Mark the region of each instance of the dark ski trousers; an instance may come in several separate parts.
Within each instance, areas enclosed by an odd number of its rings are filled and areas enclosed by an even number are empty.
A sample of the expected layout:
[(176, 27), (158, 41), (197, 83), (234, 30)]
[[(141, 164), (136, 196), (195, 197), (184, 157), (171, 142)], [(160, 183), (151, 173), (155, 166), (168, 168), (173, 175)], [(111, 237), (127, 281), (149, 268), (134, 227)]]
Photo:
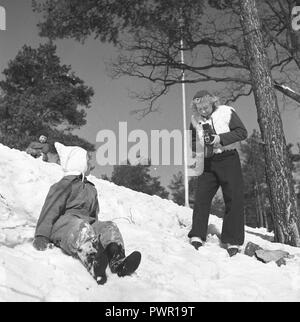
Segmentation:
[(242, 245), (244, 242), (244, 222), (243, 199), (243, 182), (240, 159), (237, 150), (231, 150), (219, 154), (215, 154), (210, 158), (205, 159), (204, 166), (204, 173), (198, 177), (193, 214), (193, 219), (192, 228), (188, 236), (191, 237), (199, 237), (204, 241), (206, 241), (209, 217), (212, 200), (221, 185), (225, 206), (225, 210), (221, 238), (222, 243), (228, 243), (232, 245)]

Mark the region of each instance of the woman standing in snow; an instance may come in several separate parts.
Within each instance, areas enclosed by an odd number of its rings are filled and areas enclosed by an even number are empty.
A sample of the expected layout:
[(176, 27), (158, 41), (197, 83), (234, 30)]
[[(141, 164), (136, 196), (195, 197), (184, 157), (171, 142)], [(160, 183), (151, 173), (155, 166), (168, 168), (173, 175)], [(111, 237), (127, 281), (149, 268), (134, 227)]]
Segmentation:
[(239, 156), (234, 143), (247, 139), (247, 131), (233, 108), (225, 105), (218, 105), (218, 98), (205, 91), (198, 91), (193, 98), (192, 105), (192, 116), (190, 129), (192, 130), (192, 149), (200, 155), (204, 156), (203, 163), (203, 174), (199, 174), (195, 199), (192, 228), (189, 234), (191, 244), (197, 249), (206, 241), (208, 222), (212, 200), (221, 185), (225, 204), (225, 213), (223, 223), (221, 239), (222, 243), (227, 245), (227, 250), (230, 256), (237, 254), (240, 246), (244, 243), (244, 223), (243, 200), (243, 181)]
[(96, 189), (92, 183), (85, 178), (91, 172), (91, 159), (87, 151), (79, 147), (68, 147), (58, 143), (54, 143), (60, 159), (60, 163), (64, 171), (64, 177), (57, 183), (51, 187), (44, 204), (37, 225), (33, 245), (36, 249), (41, 251), (46, 250), (51, 243), (59, 247), (67, 254), (78, 258), (84, 265), (96, 280), (98, 284), (104, 284), (107, 280), (105, 272), (108, 263), (112, 273), (117, 273), (120, 277), (132, 274), (140, 264), (141, 256), (140, 252), (135, 251), (127, 257), (125, 255), (124, 244), (122, 236), (116, 224), (110, 221), (102, 222), (98, 220), (99, 207)]

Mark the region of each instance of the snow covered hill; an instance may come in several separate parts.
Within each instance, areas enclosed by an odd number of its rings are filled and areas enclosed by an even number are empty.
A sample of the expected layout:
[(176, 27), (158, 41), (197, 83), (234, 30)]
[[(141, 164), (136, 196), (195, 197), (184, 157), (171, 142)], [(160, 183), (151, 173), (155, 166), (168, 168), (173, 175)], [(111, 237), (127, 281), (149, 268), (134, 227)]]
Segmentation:
[(273, 236), (262, 229), (247, 228), (246, 242), (251, 241), (265, 248), (286, 250), (295, 257), (286, 261), (288, 265), (279, 267), (274, 263), (264, 264), (253, 258), (240, 254), (230, 259), (225, 249), (220, 247), (218, 237), (222, 223), (220, 219), (211, 215), (208, 242), (198, 252), (189, 245), (187, 237), (191, 222), (192, 211), (184, 207), (180, 207), (170, 201), (135, 192), (91, 176), (89, 179), (95, 184), (99, 194), (100, 212), (100, 220), (113, 220), (118, 224), (123, 234), (127, 251), (140, 250), (143, 256), (140, 268), (132, 277), (119, 278), (108, 271), (108, 282), (103, 286), (98, 286), (78, 261), (65, 255), (57, 248), (41, 252), (36, 251), (31, 244), (36, 222), (44, 200), (50, 186), (61, 178), (62, 172), (58, 165), (45, 163), (32, 158), (25, 153), (0, 145), (0, 301), (144, 301), (148, 302), (161, 301), (300, 301), (300, 249), (270, 242)]

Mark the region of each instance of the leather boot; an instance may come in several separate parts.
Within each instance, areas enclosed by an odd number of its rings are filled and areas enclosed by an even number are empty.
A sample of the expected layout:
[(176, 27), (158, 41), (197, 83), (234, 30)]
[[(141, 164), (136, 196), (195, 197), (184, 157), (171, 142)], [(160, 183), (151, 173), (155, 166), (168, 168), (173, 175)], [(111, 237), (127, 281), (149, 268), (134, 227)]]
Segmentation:
[(135, 272), (139, 265), (141, 260), (141, 253), (137, 251), (133, 252), (129, 256), (125, 257), (125, 251), (122, 246), (123, 245), (118, 245), (118, 244), (114, 242), (109, 244), (106, 248), (106, 252), (108, 260), (109, 266), (112, 272), (117, 274), (121, 277), (130, 275)]

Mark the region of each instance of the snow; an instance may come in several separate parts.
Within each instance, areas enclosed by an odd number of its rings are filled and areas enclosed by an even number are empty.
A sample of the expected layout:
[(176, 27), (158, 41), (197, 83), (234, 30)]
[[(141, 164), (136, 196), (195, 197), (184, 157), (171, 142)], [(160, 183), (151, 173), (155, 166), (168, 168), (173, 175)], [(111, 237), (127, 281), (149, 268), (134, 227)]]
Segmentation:
[(187, 235), (191, 225), (192, 209), (178, 206), (171, 201), (136, 192), (93, 177), (88, 178), (95, 184), (98, 191), (101, 220), (113, 220), (118, 224), (124, 237), (127, 253), (138, 249), (142, 254), (141, 266), (133, 276), (122, 278), (113, 275), (107, 269), (108, 281), (104, 286), (98, 286), (79, 261), (63, 254), (57, 247), (40, 253), (31, 246), (35, 225), (50, 185), (58, 181), (62, 175), (60, 166), (43, 162), (32, 158), (25, 153), (0, 145), (0, 301), (67, 301), (144, 302), (235, 301), (300, 301), (300, 250), (286, 245), (271, 243), (273, 235), (264, 229), (254, 229), (247, 227), (246, 242), (251, 241), (267, 249), (278, 249), (287, 251), (295, 256), (287, 261), (287, 265), (279, 267), (273, 262), (264, 264), (241, 253), (231, 259), (224, 248), (220, 247), (219, 236), (222, 224), (222, 220), (210, 215), (209, 237), (205, 246), (196, 251), (189, 245)]
[(284, 89), (289, 91), (290, 92), (296, 93), (294, 90), (289, 87), (285, 85), (284, 85), (280, 84), (282, 85), (278, 85)]

